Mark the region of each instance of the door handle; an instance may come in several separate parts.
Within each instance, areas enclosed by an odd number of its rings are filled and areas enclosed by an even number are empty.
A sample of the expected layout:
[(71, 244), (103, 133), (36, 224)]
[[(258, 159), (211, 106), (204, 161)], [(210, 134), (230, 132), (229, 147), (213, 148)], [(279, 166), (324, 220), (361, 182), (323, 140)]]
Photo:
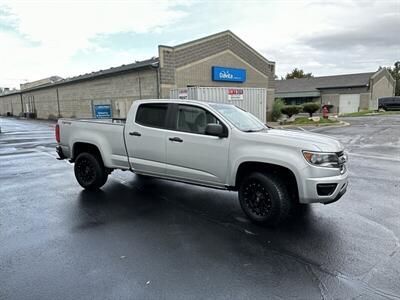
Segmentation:
[(134, 136), (141, 136), (141, 133), (137, 132), (129, 132), (129, 135)]
[(170, 141), (176, 142), (180, 142), (180, 143), (184, 141), (180, 138), (178, 137), (172, 137), (174, 138), (169, 138)]

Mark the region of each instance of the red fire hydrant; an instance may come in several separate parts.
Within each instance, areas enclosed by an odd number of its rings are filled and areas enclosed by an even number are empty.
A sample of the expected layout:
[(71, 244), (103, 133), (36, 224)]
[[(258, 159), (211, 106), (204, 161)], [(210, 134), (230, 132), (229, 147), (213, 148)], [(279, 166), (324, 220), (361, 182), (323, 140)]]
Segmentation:
[(327, 119), (329, 114), (329, 111), (326, 105), (324, 107), (323, 105), (322, 114), (324, 119)]

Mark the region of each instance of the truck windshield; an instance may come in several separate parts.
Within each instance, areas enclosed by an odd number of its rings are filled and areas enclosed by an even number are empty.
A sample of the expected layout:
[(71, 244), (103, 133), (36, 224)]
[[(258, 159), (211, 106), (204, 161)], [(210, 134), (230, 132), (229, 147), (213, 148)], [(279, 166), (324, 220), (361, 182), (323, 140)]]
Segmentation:
[(227, 104), (210, 104), (211, 107), (217, 111), (222, 115), (236, 127), (240, 130), (246, 132), (254, 132), (263, 130), (268, 128), (254, 116), (248, 112), (247, 112), (236, 106)]

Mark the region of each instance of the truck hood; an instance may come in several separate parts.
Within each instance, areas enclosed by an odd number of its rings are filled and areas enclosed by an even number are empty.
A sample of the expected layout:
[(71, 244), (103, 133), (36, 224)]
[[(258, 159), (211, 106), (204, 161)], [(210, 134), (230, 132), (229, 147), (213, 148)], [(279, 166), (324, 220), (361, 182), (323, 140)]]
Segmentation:
[(277, 144), (282, 144), (295, 146), (301, 148), (301, 150), (308, 150), (326, 152), (336, 152), (343, 151), (343, 147), (340, 142), (330, 137), (324, 135), (306, 132), (302, 131), (288, 130), (270, 129), (267, 131), (256, 133), (260, 135), (260, 139), (265, 139), (266, 142), (273, 142)]

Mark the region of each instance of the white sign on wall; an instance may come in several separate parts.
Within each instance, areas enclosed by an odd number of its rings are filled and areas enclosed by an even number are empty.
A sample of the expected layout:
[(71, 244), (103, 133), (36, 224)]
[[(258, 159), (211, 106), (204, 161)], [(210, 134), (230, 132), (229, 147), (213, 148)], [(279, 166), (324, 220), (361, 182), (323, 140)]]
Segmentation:
[(244, 89), (228, 89), (228, 99), (231, 100), (242, 100), (244, 99), (243, 90)]
[(188, 90), (186, 89), (179, 89), (178, 94), (178, 99), (184, 100), (188, 99)]

